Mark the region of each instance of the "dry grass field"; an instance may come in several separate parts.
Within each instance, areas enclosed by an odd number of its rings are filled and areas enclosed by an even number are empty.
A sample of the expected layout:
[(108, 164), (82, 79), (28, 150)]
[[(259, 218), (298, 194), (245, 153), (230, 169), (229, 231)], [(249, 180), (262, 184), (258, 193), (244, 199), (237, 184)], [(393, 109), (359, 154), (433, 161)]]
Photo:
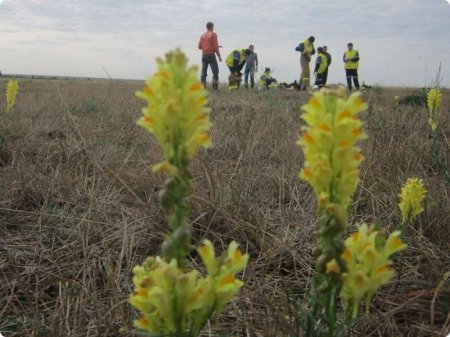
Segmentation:
[[(132, 321), (137, 315), (126, 301), (132, 291), (131, 270), (148, 256), (157, 254), (166, 231), (165, 216), (159, 207), (158, 194), (165, 177), (151, 172), (150, 167), (160, 160), (161, 152), (151, 135), (135, 124), (144, 103), (133, 95), (142, 86), (140, 82), (47, 80), (21, 80), (14, 115), (4, 148), (0, 150), (0, 332), (5, 336), (112, 336), (133, 335)], [(192, 161), (195, 181), (190, 218), (195, 228), (194, 241), (197, 245), (206, 237), (223, 249), (234, 238), (251, 257), (243, 276), (246, 285), (218, 321), (211, 322), (204, 334), (214, 336), (296, 336), (296, 307), (305, 307), (314, 269), (313, 250), (317, 221), (315, 197), (309, 185), (297, 178), (304, 158), (296, 143), (300, 130), (300, 107), (309, 97), (309, 93), (285, 90), (229, 92), (222, 88), (210, 95), (213, 148), (202, 152)], [(369, 138), (361, 144), (365, 157), (361, 169), (361, 181), (351, 209), (351, 222), (378, 222), (388, 233), (399, 227), (398, 194), (406, 179), (413, 176), (422, 178), (428, 191), (424, 211), (407, 231), (408, 249), (395, 256), (396, 277), (375, 296), (370, 318), (357, 325), (351, 336), (415, 337), (444, 336), (450, 328), (450, 184), (433, 164), (427, 122), (429, 109), (418, 101), (397, 105), (394, 97), (406, 98), (421, 90), (375, 87), (364, 92), (362, 99), (370, 104), (362, 115)], [(444, 89), (439, 119), (439, 147), (450, 164), (450, 91)], [(4, 80), (0, 80), (0, 126), (5, 114)], [(198, 256), (192, 254), (192, 264), (198, 264)]]

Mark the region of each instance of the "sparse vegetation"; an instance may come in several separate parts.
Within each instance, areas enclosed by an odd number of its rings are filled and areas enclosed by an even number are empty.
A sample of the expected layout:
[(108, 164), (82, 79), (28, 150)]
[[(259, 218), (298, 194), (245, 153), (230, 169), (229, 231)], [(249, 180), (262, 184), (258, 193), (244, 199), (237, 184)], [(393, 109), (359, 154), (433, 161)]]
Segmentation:
[[(131, 270), (149, 255), (157, 255), (166, 233), (165, 217), (159, 208), (158, 195), (163, 177), (149, 173), (149, 169), (163, 158), (157, 145), (136, 123), (142, 105), (134, 95), (143, 83), (112, 81), (69, 81), (23, 80), (10, 128), (11, 136), (7, 144), (8, 161), (0, 161), (0, 331), (6, 336), (108, 336), (131, 335), (132, 322), (138, 315), (127, 302), (132, 289)], [(202, 151), (192, 162), (195, 184), (189, 220), (194, 224), (193, 240), (196, 247), (207, 238), (222, 252), (233, 239), (251, 256), (243, 277), (246, 285), (217, 322), (213, 320), (207, 330), (209, 336), (295, 336), (296, 315), (306, 306), (315, 266), (312, 250), (316, 243), (315, 235), (318, 225), (315, 196), (308, 184), (297, 179), (304, 156), (295, 144), (299, 131), (299, 107), (310, 97), (304, 92), (273, 90), (261, 93), (241, 90), (235, 93), (223, 89), (210, 93), (213, 148)], [(349, 215), (349, 223), (376, 222), (391, 233), (402, 220), (397, 206), (399, 190), (409, 176), (421, 178), (428, 192), (424, 211), (409, 229), (406, 250), (394, 258), (398, 277), (373, 298), (370, 319), (361, 322), (350, 334), (354, 336), (439, 336), (450, 330), (449, 237), (450, 210), (449, 185), (434, 167), (428, 129), (427, 105), (396, 105), (394, 98), (409, 95), (416, 90), (384, 88), (382, 94), (367, 90), (362, 97), (370, 106), (362, 115), (369, 138), (361, 144), (365, 159), (361, 165), (361, 181)], [(449, 139), (450, 92), (442, 89), (442, 101), (437, 121), (442, 139)], [(450, 143), (442, 141), (444, 159), (449, 163)]]

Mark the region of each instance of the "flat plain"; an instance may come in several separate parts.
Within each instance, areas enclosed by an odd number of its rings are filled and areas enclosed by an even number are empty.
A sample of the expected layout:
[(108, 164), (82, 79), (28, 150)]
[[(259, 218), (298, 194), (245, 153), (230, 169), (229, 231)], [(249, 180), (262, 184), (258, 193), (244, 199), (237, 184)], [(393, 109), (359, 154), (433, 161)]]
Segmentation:
[[(6, 336), (120, 336), (132, 331), (132, 322), (136, 315), (127, 301), (132, 290), (131, 269), (150, 255), (156, 255), (167, 231), (165, 216), (159, 206), (158, 195), (165, 176), (151, 172), (151, 167), (161, 159), (161, 152), (151, 135), (135, 124), (145, 103), (134, 96), (134, 92), (142, 88), (143, 82), (108, 80), (58, 80), (22, 79), (11, 124), (5, 135), (6, 143), (0, 151), (0, 332)], [(194, 227), (194, 245), (207, 238), (223, 249), (233, 239), (250, 255), (249, 265), (241, 276), (246, 285), (218, 321), (212, 321), (205, 334), (213, 336), (293, 336), (298, 312), (293, 302), (305, 307), (314, 269), (313, 251), (317, 226), (316, 201), (310, 186), (297, 177), (303, 162), (302, 150), (296, 143), (301, 131), (300, 108), (308, 99), (309, 93), (279, 89), (262, 92), (241, 89), (233, 93), (222, 87), (210, 95), (213, 148), (201, 151), (192, 164), (195, 184), (189, 217)], [(368, 139), (360, 143), (364, 155), (359, 184), (350, 212), (350, 223), (377, 223), (388, 233), (400, 228), (399, 192), (408, 177), (421, 177), (428, 192), (425, 201), (425, 210), (411, 226), (404, 228), (408, 249), (395, 255), (396, 278), (375, 296), (369, 319), (361, 321), (351, 336), (442, 336), (450, 330), (450, 182), (433, 162), (425, 90), (418, 88), (388, 88), (374, 86), (363, 92), (362, 99), (370, 105), (362, 115)], [(438, 115), (437, 145), (445, 162), (450, 164), (450, 91), (442, 88), (442, 103)], [(5, 79), (0, 79), (0, 126), (5, 120)], [(192, 264), (197, 265), (200, 259), (193, 253)]]

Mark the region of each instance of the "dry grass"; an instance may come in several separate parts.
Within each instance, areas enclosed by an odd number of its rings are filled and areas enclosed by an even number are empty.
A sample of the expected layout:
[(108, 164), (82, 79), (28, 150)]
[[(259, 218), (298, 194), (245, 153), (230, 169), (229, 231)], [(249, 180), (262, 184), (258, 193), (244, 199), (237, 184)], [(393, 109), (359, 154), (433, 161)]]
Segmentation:
[[(133, 96), (140, 83), (109, 81), (64, 81), (22, 80), (6, 148), (0, 152), (0, 330), (5, 336), (119, 336), (121, 326), (129, 329), (136, 314), (126, 300), (131, 291), (131, 269), (148, 255), (157, 254), (166, 229), (164, 215), (158, 206), (158, 191), (164, 179), (148, 170), (160, 157), (160, 150), (149, 134), (135, 125), (142, 103)], [(288, 299), (294, 297), (301, 306), (305, 304), (314, 264), (311, 254), (317, 222), (314, 197), (309, 186), (297, 178), (303, 160), (300, 148), (295, 144), (300, 128), (299, 106), (307, 100), (307, 94), (289, 91), (255, 92), (221, 90), (211, 95), (214, 148), (203, 152), (194, 160), (195, 187), (190, 218), (194, 223), (196, 244), (207, 236), (221, 248), (235, 238), (252, 258), (243, 276), (247, 285), (218, 322), (212, 322), (206, 334), (221, 336), (283, 336), (294, 335), (295, 321)], [(363, 94), (371, 109), (363, 115), (370, 138), (361, 145), (366, 157), (362, 168), (361, 181), (352, 210), (352, 221), (379, 222), (388, 232), (397, 228), (399, 221), (397, 206), (400, 187), (410, 175), (422, 178), (429, 192), (424, 213), (408, 232), (409, 249), (396, 257), (398, 277), (375, 297), (371, 318), (361, 323), (354, 332), (355, 336), (440, 336), (449, 331), (450, 285), (449, 275), (450, 267), (450, 187), (433, 167), (427, 128), (427, 110), (420, 106), (395, 106), (394, 95), (405, 96), (412, 90), (375, 88)], [(440, 122), (441, 148), (448, 156), (450, 145), (450, 93), (447, 89), (443, 95)], [(0, 99), (0, 119), (4, 112), (4, 95)], [(2, 92), (7, 82), (0, 81)]]

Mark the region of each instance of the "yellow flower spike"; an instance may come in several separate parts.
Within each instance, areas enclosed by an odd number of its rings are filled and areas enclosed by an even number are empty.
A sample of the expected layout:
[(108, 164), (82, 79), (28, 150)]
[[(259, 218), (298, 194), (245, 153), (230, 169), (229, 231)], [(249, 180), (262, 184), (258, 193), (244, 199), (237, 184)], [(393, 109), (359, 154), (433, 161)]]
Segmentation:
[(436, 88), (429, 90), (427, 97), (427, 102), (430, 114), (428, 121), (429, 124), (433, 132), (437, 129), (437, 116), (439, 108), (441, 104), (441, 93), (440, 89)]
[(175, 258), (169, 264), (158, 257), (155, 259), (151, 259), (142, 266), (138, 266), (133, 269), (134, 276), (133, 281), (135, 288), (135, 292), (130, 298), (130, 303), (140, 311), (142, 315), (140, 319), (135, 321), (135, 326), (143, 330), (153, 333), (159, 334), (174, 333), (176, 329), (182, 326), (182, 330), (188, 329), (194, 311), (202, 307), (201, 296), (198, 287), (199, 276), (196, 270), (185, 272), (178, 268)]
[(209, 131), (211, 125), (208, 115), (210, 111), (206, 92), (198, 80), (197, 67), (188, 67), (185, 55), (179, 49), (168, 53), (164, 59), (157, 58), (158, 69), (155, 75), (147, 79), (145, 87), (135, 94), (147, 102), (147, 106), (142, 109), (143, 115), (137, 123), (153, 134), (161, 146), (164, 160), (153, 167), (153, 171), (158, 172), (164, 171), (170, 175), (160, 195), (161, 204), (169, 213), (169, 225), (173, 231), (172, 235), (165, 240), (162, 247), (162, 257), (150, 258), (145, 261), (142, 266), (135, 266), (133, 280), (135, 290), (129, 301), (140, 312), (142, 317), (135, 321), (135, 326), (148, 332), (153, 336), (198, 336), (212, 315), (220, 312), (226, 304), (239, 290), (244, 283), (236, 278), (236, 273), (245, 267), (249, 257), (237, 250), (237, 243), (232, 242), (227, 252), (217, 258), (212, 243), (206, 239), (198, 251), (206, 267), (207, 275), (201, 278), (197, 270), (188, 270), (186, 257), (190, 250), (192, 229), (186, 218), (188, 207), (186, 200), (191, 188), (193, 178), (189, 167), (190, 161), (199, 149), (212, 146)]
[(19, 84), (17, 80), (11, 80), (7, 82), (6, 92), (7, 112), (11, 112), (15, 105), (16, 99), (18, 92), (19, 88)]
[(342, 256), (346, 264), (347, 271), (343, 275), (343, 284), (341, 294), (346, 304), (346, 311), (351, 310), (353, 318), (356, 316), (360, 301), (364, 298), (366, 299), (366, 309), (369, 309), (371, 299), (375, 292), (383, 285), (389, 282), (395, 274), (389, 267), (392, 263), (390, 256), (397, 252), (406, 248), (406, 246), (400, 239), (400, 231), (393, 232), (383, 244), (379, 244), (377, 238), (381, 235), (373, 226), (369, 227), (366, 223), (358, 226), (358, 230), (345, 240), (345, 247)]
[(209, 275), (213, 275), (217, 274), (219, 266), (216, 260), (214, 247), (211, 242), (211, 241), (208, 240), (204, 240), (202, 246), (197, 249), (197, 250), (201, 257), (207, 269), (207, 271)]
[(440, 89), (436, 88), (429, 90), (427, 97), (427, 103), (430, 110), (436, 110), (440, 107), (441, 101), (441, 93)]
[(242, 254), (238, 249), (238, 245), (239, 244), (234, 241), (232, 241), (229, 246), (228, 248), (227, 255), (227, 262), (229, 262), (229, 267), (227, 271), (228, 273), (233, 274), (244, 268), (247, 264), (249, 257), (247, 254)]
[(422, 180), (417, 178), (409, 178), (405, 184), (402, 188), (399, 196), (401, 199), (399, 206), (402, 215), (402, 219), (403, 223), (409, 223), (415, 219), (424, 209), (422, 205), (423, 200), (427, 192), (425, 188)]
[[(146, 85), (143, 90), (136, 92), (137, 96), (145, 100), (149, 104), (142, 110), (143, 116), (136, 122), (153, 134), (162, 147), (165, 161), (175, 166), (180, 166), (179, 161), (186, 159), (191, 160), (200, 147), (206, 148), (212, 146), (208, 133), (211, 125), (208, 117), (209, 109), (207, 105), (207, 93), (198, 81), (197, 70), (195, 66), (188, 67), (187, 60), (183, 53), (178, 49), (168, 53), (163, 61), (160, 57), (157, 61), (158, 71), (146, 81)], [(173, 170), (166, 171), (171, 174)]]
[(220, 313), (228, 301), (237, 293), (244, 283), (235, 276), (245, 266), (249, 257), (237, 250), (237, 243), (232, 242), (225, 253), (220, 257), (215, 257), (214, 248), (210, 241), (205, 240), (202, 246), (197, 249), (207, 268), (207, 273), (206, 277), (200, 277), (197, 270), (183, 271), (178, 267), (176, 259), (172, 259), (169, 263), (159, 257), (147, 259), (142, 266), (136, 266), (133, 270), (134, 275), (133, 280), (135, 288), (134, 294), (130, 298), (130, 303), (141, 312), (142, 317), (134, 322), (136, 327), (155, 335), (173, 335), (177, 332), (189, 332), (193, 336), (197, 336), (207, 321), (214, 312)]
[(336, 203), (345, 210), (356, 188), (359, 177), (359, 166), (362, 160), (362, 156), (355, 143), (367, 137), (361, 129), (362, 125), (357, 114), (366, 109), (367, 105), (361, 101), (360, 94), (356, 92), (346, 99), (342, 90), (322, 90), (315, 93), (308, 103), (302, 106), (304, 112), (301, 117), (307, 123), (303, 128), (303, 134), (297, 142), (303, 149), (305, 157), (304, 167), (300, 172), (300, 178), (310, 183), (314, 190), (320, 207), (326, 206), (324, 202)]
[(400, 231), (395, 231), (390, 235), (385, 244), (383, 252), (386, 257), (388, 257), (393, 254), (406, 248), (407, 246), (408, 245), (404, 244), (400, 237), (401, 233)]

